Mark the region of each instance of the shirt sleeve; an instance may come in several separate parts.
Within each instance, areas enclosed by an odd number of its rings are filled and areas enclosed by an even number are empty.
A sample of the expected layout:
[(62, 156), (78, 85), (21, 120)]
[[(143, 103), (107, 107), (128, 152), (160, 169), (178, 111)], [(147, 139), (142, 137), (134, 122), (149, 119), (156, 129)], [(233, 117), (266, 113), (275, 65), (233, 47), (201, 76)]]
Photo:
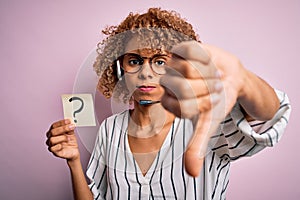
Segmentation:
[(241, 110), (240, 106), (237, 103), (232, 110), (229, 116), (221, 123), (219, 135), (214, 137), (213, 136), (214, 144), (212, 150), (219, 156), (222, 158), (224, 157), (228, 157), (232, 160), (236, 160), (242, 157), (247, 156), (251, 156), (256, 153), (260, 151), (266, 147), (271, 147), (278, 143), (282, 136), (287, 126), (291, 110), (290, 102), (286, 94), (280, 91), (276, 90), (275, 91), (280, 101), (280, 106), (278, 110), (272, 119), (268, 121), (254, 121), (248, 122), (245, 117)]
[(104, 133), (105, 135), (106, 127), (105, 129), (106, 120), (105, 123), (101, 124), (99, 131), (97, 135), (95, 145), (88, 164), (86, 174), (89, 181), (89, 187), (91, 191), (93, 194), (95, 200), (105, 199), (106, 189), (107, 191), (106, 169), (107, 167), (105, 163), (105, 151), (106, 141), (103, 136)]

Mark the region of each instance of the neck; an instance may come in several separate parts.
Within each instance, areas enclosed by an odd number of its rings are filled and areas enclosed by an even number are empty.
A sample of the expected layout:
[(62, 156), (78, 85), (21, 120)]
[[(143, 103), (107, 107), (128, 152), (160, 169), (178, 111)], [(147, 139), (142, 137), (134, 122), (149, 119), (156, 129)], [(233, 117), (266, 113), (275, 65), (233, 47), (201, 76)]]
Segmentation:
[(129, 123), (129, 127), (128, 127), (130, 135), (136, 137), (150, 137), (160, 133), (161, 130), (166, 126), (173, 122), (174, 118), (175, 118), (173, 114), (164, 109), (162, 105), (159, 103), (154, 104), (150, 105), (141, 105), (136, 102), (135, 103), (134, 108), (135, 109), (131, 111), (131, 117)]

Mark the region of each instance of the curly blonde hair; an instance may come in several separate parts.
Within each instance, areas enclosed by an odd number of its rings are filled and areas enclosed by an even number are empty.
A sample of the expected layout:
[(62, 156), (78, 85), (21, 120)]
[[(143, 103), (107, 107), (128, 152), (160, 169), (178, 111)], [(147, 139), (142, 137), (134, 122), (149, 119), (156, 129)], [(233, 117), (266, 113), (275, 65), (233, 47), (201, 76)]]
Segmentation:
[(183, 41), (195, 40), (200, 42), (192, 26), (175, 11), (169, 11), (158, 8), (149, 8), (147, 12), (143, 14), (137, 14), (131, 13), (117, 26), (111, 26), (106, 28), (102, 31), (107, 37), (97, 45), (97, 51), (98, 55), (93, 66), (95, 71), (100, 78), (99, 79), (97, 87), (100, 92), (107, 98), (113, 96), (120, 99), (122, 96), (123, 102), (128, 102), (130, 95), (128, 90), (125, 85), (124, 81), (119, 81), (116, 74), (116, 60), (125, 53), (126, 44), (134, 37), (137, 39), (140, 47), (147, 46), (155, 50), (171, 50), (171, 47)]

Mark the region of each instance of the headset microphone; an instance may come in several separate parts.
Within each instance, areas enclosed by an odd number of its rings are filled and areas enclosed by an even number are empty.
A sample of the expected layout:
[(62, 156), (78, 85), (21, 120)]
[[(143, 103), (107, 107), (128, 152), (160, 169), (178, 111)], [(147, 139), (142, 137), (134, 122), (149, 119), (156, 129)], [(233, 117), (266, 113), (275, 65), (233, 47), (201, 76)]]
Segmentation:
[(140, 100), (139, 103), (141, 105), (150, 105), (161, 102), (159, 101), (145, 100)]

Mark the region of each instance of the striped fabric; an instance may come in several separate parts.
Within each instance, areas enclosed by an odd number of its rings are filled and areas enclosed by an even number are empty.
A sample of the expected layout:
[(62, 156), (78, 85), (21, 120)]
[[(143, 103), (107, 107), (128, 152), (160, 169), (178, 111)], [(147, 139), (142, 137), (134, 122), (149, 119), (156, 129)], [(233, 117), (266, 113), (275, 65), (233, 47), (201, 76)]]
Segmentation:
[(87, 176), (90, 181), (90, 188), (94, 195), (95, 199), (164, 199), (177, 199), (198, 200), (225, 199), (226, 191), (229, 181), (229, 171), (231, 162), (245, 156), (250, 156), (258, 152), (268, 146), (272, 146), (279, 141), (287, 124), (290, 113), (290, 106), (289, 101), (286, 95), (280, 91), (276, 91), (281, 103), (280, 108), (272, 120), (264, 122), (259, 121), (247, 122), (237, 104), (232, 111), (220, 125), (216, 134), (211, 138), (201, 175), (195, 178), (189, 176), (185, 171), (183, 160), (183, 153), (193, 132), (193, 128), (191, 120), (176, 118), (173, 123), (171, 129), (147, 174), (143, 176), (130, 150), (127, 137), (127, 128), (129, 115), (128, 111), (114, 115), (106, 119), (100, 127), (95, 146), (88, 165)]

